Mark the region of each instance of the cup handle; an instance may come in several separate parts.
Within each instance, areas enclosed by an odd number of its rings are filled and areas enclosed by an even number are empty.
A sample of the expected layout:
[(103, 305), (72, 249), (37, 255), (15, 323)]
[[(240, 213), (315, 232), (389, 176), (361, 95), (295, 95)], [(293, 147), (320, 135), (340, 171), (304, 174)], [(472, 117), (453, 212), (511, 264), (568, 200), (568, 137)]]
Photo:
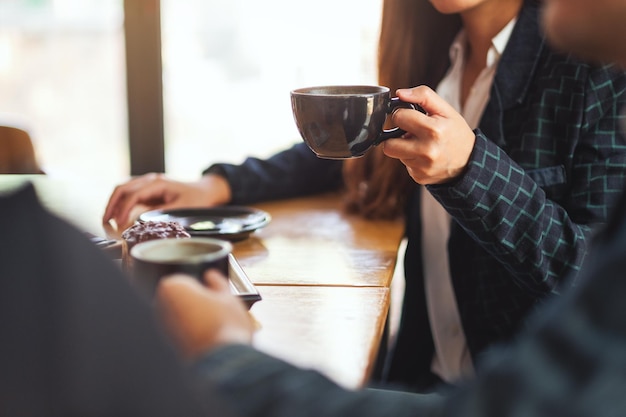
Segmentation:
[[(406, 108), (416, 110), (421, 112), (427, 114), (425, 110), (420, 106), (416, 104), (407, 102), (400, 100), (397, 96), (390, 99), (388, 105), (387, 114), (392, 114), (396, 109), (401, 108)], [(406, 131), (398, 127), (390, 129), (383, 129), (383, 130), (374, 143), (374, 145), (377, 145), (384, 141), (388, 139), (395, 138), (402, 136)]]

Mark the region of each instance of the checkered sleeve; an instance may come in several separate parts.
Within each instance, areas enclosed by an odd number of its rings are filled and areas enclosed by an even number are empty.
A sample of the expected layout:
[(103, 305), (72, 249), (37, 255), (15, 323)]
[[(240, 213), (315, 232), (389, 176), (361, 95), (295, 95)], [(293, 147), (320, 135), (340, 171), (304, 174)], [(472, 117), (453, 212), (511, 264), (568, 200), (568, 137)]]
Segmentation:
[[(573, 98), (582, 110), (564, 112), (558, 106), (572, 106), (559, 93), (552, 103), (548, 92), (542, 93), (541, 111), (533, 123), (532, 142), (524, 151), (528, 159), (540, 160), (544, 154), (553, 153), (557, 139), (549, 137), (550, 122), (545, 116), (556, 118), (566, 113), (567, 130), (568, 152), (563, 156), (552, 156), (552, 160), (561, 160), (568, 167), (556, 166), (535, 170), (524, 168), (480, 131), (476, 130), (476, 143), (465, 173), (453, 183), (428, 187), (431, 192), (459, 224), (477, 243), (500, 261), (523, 288), (541, 293), (548, 291), (560, 292), (564, 277), (576, 276), (587, 253), (589, 240), (597, 226), (603, 224), (626, 183), (626, 141), (617, 133), (622, 119), (619, 110), (625, 102), (624, 76), (617, 76), (607, 68), (590, 73), (583, 93)], [(552, 181), (563, 181), (566, 195), (554, 200), (545, 188)]]

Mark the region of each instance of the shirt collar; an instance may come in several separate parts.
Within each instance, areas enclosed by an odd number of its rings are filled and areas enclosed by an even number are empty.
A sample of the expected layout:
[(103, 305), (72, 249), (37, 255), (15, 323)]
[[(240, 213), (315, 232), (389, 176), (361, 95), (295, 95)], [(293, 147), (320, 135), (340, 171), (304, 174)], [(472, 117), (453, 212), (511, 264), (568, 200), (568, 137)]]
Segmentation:
[(487, 66), (489, 66), (496, 62), (502, 54), (510, 38), (517, 19), (518, 18), (513, 18), (492, 40), (492, 45), (488, 52), (487, 57)]

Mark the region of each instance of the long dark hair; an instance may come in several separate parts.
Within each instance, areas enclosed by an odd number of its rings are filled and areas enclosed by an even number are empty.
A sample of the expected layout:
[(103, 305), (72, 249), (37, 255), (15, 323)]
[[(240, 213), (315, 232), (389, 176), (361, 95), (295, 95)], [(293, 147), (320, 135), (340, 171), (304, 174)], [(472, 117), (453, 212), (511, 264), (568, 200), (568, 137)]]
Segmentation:
[[(461, 26), (460, 15), (444, 15), (435, 10), (428, 0), (384, 0), (378, 48), (378, 84), (389, 87), (392, 93), (399, 88), (407, 88), (424, 84), (435, 88), (444, 75), (449, 65), (448, 49)], [(358, 213), (367, 218), (396, 218), (402, 215), (411, 180), (402, 162), (385, 156), (380, 148), (373, 148), (362, 158), (344, 161), (343, 176), (347, 191), (346, 198), (346, 207), (348, 211)]]

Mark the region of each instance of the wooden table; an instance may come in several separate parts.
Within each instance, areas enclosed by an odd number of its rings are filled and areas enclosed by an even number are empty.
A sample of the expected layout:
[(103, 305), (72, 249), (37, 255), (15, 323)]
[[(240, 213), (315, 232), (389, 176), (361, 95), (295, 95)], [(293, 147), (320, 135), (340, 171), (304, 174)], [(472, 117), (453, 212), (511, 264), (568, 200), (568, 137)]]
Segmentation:
[[(264, 300), (252, 305), (251, 312), (260, 325), (254, 341), (257, 348), (301, 366), (318, 370), (346, 387), (358, 387), (367, 381), (373, 366), (389, 308), (391, 283), (403, 230), (401, 222), (369, 221), (342, 213), (340, 195), (330, 194), (254, 205), (271, 214), (272, 220), (268, 226), (253, 233), (249, 239), (234, 243), (234, 254)], [(47, 176), (24, 176), (0, 175), (0, 191), (15, 187), (27, 180), (33, 183), (43, 204), (81, 229), (99, 235), (104, 235), (101, 217), (108, 198), (116, 183), (103, 180), (58, 179)]]

